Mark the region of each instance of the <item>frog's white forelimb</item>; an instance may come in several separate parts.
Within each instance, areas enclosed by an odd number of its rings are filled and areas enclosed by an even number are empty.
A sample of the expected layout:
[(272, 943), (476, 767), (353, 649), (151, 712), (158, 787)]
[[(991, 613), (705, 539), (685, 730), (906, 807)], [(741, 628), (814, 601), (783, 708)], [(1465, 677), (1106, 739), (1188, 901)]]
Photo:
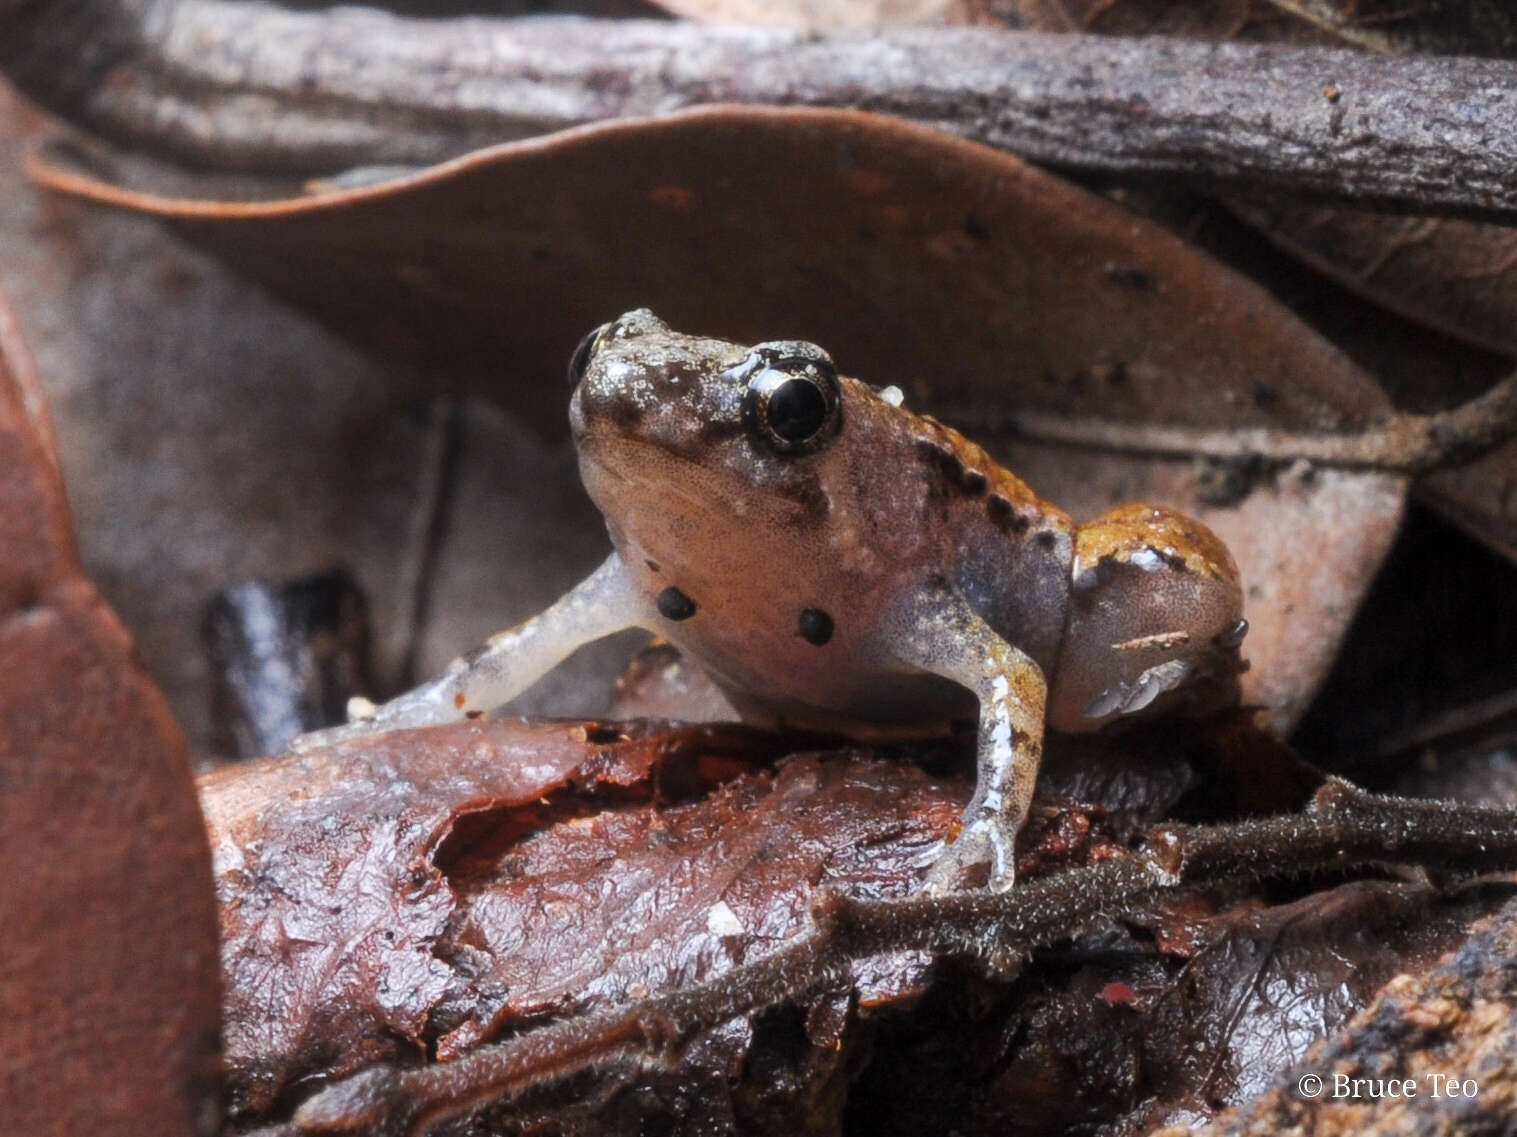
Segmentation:
[(977, 744), (977, 787), (962, 816), (962, 828), (930, 868), (923, 885), (927, 891), (943, 893), (962, 887), (962, 878), (978, 865), (989, 864), (989, 888), (1000, 891), (1011, 888), (1015, 875), (1015, 838), (1030, 809), (1041, 756), (1047, 688), (1042, 671), (1031, 657), (998, 635), (961, 596), (946, 588), (927, 590), (914, 607), (896, 655), (904, 662), (959, 683), (976, 693), (980, 703)]
[(648, 602), (638, 592), (618, 555), (612, 554), (596, 571), (542, 613), (490, 638), (480, 649), (453, 661), (443, 675), (377, 707), (365, 700), (352, 700), (349, 710), (356, 720), (345, 725), (304, 734), (295, 740), (291, 748), (300, 751), (385, 731), (476, 717), (512, 699), (584, 644), (630, 627), (653, 627)]

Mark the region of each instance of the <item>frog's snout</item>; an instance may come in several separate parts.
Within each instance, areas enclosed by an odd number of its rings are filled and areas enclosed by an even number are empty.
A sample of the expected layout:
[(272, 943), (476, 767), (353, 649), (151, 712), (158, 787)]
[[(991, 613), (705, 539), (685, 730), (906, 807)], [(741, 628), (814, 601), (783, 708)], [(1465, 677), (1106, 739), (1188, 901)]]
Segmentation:
[(584, 436), (586, 429), (585, 417), (583, 412), (579, 387), (576, 387), (571, 396), (569, 406), (569, 421), (571, 436), (576, 443)]
[(624, 373), (635, 370), (626, 363), (607, 365), (606, 355), (615, 345), (667, 328), (650, 310), (638, 309), (599, 326), (582, 337), (569, 358), (566, 377), (573, 390), (570, 401), (569, 418), (572, 436), (579, 443), (600, 421), (625, 426), (636, 420), (640, 412), (635, 384), (628, 381)]
[(614, 326), (614, 322), (601, 325), (581, 338), (570, 357), (567, 370), (567, 379), (571, 388), (577, 388), (583, 379), (593, 355), (609, 331)]

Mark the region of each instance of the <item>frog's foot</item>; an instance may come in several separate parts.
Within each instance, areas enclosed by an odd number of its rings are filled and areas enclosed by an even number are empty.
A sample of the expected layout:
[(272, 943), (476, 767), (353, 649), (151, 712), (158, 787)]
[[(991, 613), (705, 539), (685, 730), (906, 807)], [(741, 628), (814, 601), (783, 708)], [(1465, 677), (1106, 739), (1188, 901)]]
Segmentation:
[(1016, 828), (1003, 814), (980, 812), (964, 824), (956, 839), (944, 845), (922, 880), (921, 891), (931, 895), (943, 895), (969, 887), (988, 870), (988, 890), (1002, 893), (1013, 887), (1015, 875), (1015, 844)]

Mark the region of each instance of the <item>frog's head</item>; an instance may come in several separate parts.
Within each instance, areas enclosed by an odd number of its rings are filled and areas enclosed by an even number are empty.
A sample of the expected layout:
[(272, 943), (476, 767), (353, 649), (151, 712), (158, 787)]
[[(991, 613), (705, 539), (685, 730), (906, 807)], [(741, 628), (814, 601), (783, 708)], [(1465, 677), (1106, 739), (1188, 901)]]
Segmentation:
[(569, 418), (586, 487), (613, 527), (635, 521), (648, 537), (665, 516), (675, 525), (724, 524), (727, 528), (763, 532), (767, 523), (792, 523), (819, 499), (816, 463), (842, 428), (844, 388), (826, 351), (803, 341), (774, 341), (750, 347), (675, 333), (648, 310), (635, 310), (593, 332), (582, 341), (570, 362), (569, 377), (576, 386)]
[(1248, 626), (1242, 615), (1242, 595), (1237, 568), (1225, 545), (1205, 526), (1170, 510), (1130, 504), (1080, 527), (1076, 541), (1068, 617), (1051, 693), (1050, 722), (1065, 730), (1088, 730), (1114, 718), (1156, 708), (1204, 713), (1235, 701), (1242, 664), (1239, 650)]

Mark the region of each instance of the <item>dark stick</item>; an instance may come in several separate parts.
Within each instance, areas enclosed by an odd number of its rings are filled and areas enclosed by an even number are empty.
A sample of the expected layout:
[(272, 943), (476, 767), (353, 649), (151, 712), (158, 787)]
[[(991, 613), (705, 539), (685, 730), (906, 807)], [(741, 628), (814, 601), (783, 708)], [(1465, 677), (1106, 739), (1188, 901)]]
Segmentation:
[(1302, 460), (1319, 465), (1417, 475), (1473, 461), (1517, 435), (1517, 373), (1511, 373), (1477, 397), (1448, 410), (1429, 414), (1393, 413), (1354, 434), (1309, 434), (1268, 427), (1221, 428), (1084, 418), (1037, 410), (984, 407), (939, 408), (944, 417), (984, 433), (1004, 433), (1086, 449), (1187, 458), (1202, 456), (1220, 459), (1256, 458), (1280, 465)]
[(1517, 220), (1517, 63), (1452, 57), (1384, 57), (1350, 51), (1149, 39), (1050, 36), (975, 28), (930, 28), (833, 35), (659, 21), (605, 21), (570, 18), (412, 20), (358, 7), (298, 13), (247, 0), (0, 0), (0, 67), (37, 102), (109, 139), (212, 168), (312, 174), (365, 165), (429, 163), (483, 145), (619, 116), (658, 114), (706, 103), (854, 106), (900, 116), (1058, 166), (1105, 172), (1186, 174), (1233, 186), (1266, 181), (1274, 188), (1423, 210)]
[(977, 960), (993, 974), (1009, 975), (1031, 949), (1074, 935), (1101, 915), (1130, 909), (1167, 890), (1222, 880), (1304, 873), (1377, 861), (1402, 861), (1462, 871), (1490, 871), (1517, 866), (1517, 821), (1511, 811), (1375, 796), (1333, 778), (1305, 813), (1207, 828), (1167, 826), (1152, 831), (1146, 853), (1022, 883), (1007, 893), (970, 892), (889, 900), (858, 900), (823, 891), (813, 906), (814, 926), (782, 949), (697, 986), (560, 1021), (450, 1062), (413, 1069), (376, 1067), (337, 1083), (308, 1100), (295, 1112), (296, 1133), (363, 1132), (410, 1134), (500, 1097), (597, 1065), (615, 1061), (658, 1065), (676, 1060), (681, 1046), (701, 1030), (837, 983), (854, 960), (889, 952), (923, 950)]

